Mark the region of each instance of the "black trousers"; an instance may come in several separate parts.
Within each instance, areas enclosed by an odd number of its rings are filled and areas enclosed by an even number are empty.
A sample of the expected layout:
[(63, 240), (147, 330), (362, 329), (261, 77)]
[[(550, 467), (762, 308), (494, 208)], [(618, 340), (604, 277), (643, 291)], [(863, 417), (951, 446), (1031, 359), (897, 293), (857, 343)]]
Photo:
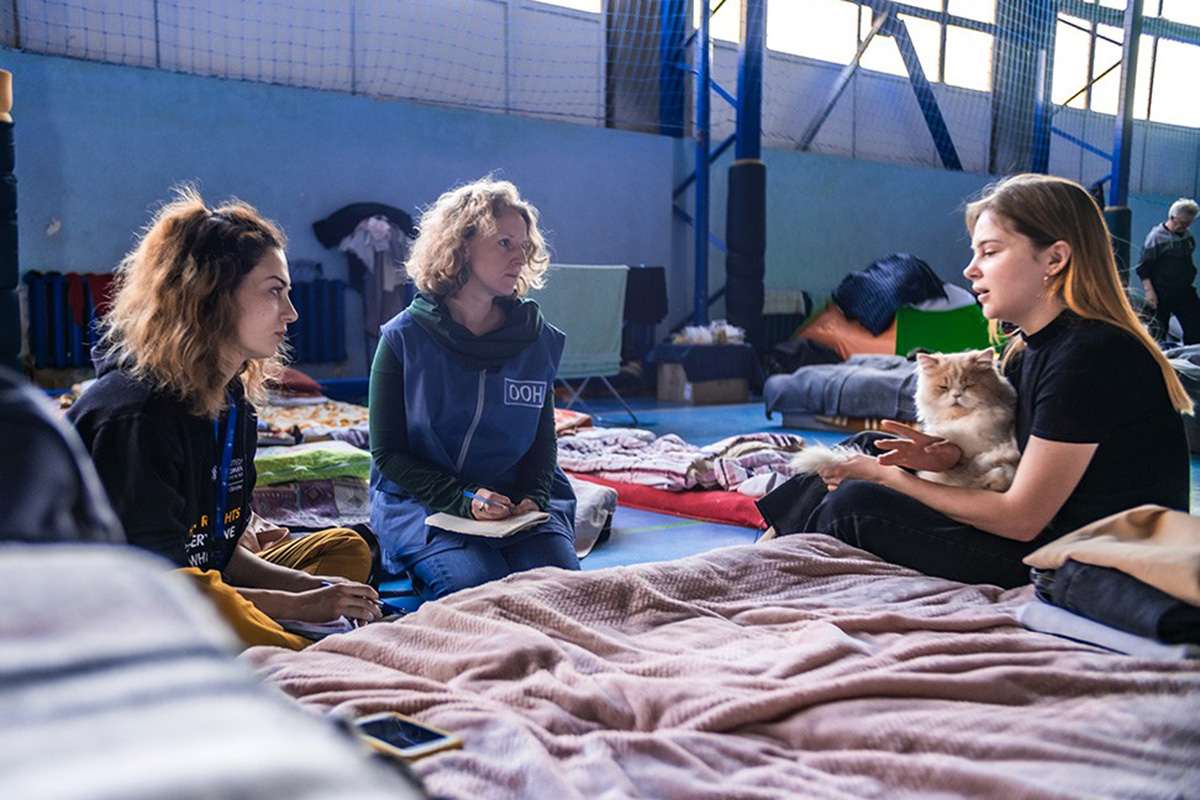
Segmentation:
[[(1020, 560), (1050, 538), (1044, 533), (1031, 542), (1022, 542), (991, 534), (956, 521), (895, 490), (867, 481), (844, 481), (835, 492), (829, 492), (818, 475), (796, 476), (758, 501), (760, 513), (779, 535), (806, 532), (825, 533), (889, 561), (930, 575), (971, 583), (985, 583), (1010, 588), (1030, 583), (1029, 569)], [(843, 442), (877, 456), (880, 452), (873, 442), (888, 435), (865, 431)]]
[(1152, 334), (1156, 340), (1161, 341), (1168, 336), (1170, 319), (1173, 314), (1179, 321), (1183, 333), (1184, 345), (1200, 343), (1200, 298), (1193, 287), (1182, 290), (1158, 293), (1158, 305), (1155, 310), (1152, 329)]

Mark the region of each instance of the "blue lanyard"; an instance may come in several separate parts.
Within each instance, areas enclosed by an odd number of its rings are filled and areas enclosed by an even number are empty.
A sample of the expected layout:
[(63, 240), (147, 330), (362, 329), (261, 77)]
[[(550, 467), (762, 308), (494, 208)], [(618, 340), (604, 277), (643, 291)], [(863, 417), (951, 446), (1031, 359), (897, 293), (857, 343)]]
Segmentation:
[(215, 492), (215, 499), (214, 520), (212, 529), (215, 538), (220, 539), (226, 538), (225, 513), (228, 496), (228, 487), (237, 416), (237, 405), (231, 401), (227, 417), (225, 441), (222, 451), (219, 420), (214, 420), (214, 435), (217, 448), (222, 454)]

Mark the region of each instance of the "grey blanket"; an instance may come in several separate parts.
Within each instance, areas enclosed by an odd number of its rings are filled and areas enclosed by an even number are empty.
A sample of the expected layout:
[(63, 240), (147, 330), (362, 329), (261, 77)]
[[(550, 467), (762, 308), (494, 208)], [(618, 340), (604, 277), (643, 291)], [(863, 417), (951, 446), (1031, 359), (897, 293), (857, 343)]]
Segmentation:
[(916, 379), (915, 364), (900, 356), (861, 354), (851, 356), (845, 363), (802, 366), (791, 374), (771, 376), (766, 382), (763, 393), (768, 417), (777, 410), (785, 415), (823, 415), (908, 421), (915, 420), (914, 398)]

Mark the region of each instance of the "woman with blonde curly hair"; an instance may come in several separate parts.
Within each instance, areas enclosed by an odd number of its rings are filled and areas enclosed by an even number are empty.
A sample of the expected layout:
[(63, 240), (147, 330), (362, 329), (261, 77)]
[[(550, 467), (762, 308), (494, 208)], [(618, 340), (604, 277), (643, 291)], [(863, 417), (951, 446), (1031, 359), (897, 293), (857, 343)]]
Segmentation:
[(250, 206), (237, 200), (210, 210), (196, 191), (186, 186), (156, 214), (138, 243), (117, 268), (117, 290), (96, 355), (98, 379), (67, 413), (88, 448), (130, 543), (159, 554), (195, 578), (247, 644), (272, 644), (299, 648), (309, 640), (285, 631), (277, 620), (321, 622), (344, 616), (361, 620), (378, 619), (377, 594), (365, 583), (371, 566), (369, 546), (352, 531), (339, 529), (278, 543), (256, 554), (260, 546), (289, 533), (255, 516), (250, 508), (257, 434), (255, 402), (264, 398), (266, 380), (279, 369), (287, 325), (298, 317), (289, 297), (290, 282), (282, 232)]
[[(443, 194), (423, 215), (407, 267), (419, 290), (410, 307), (385, 324), (371, 371), (370, 418), (372, 448), (371, 521), (381, 546), (384, 567), (393, 572), (408, 571), (424, 597), (435, 598), (520, 571), (545, 566), (579, 569), (573, 545), (574, 495), (558, 465), (553, 410), (553, 384), (564, 341), (564, 334), (543, 320), (537, 304), (524, 294), (541, 286), (549, 259), (535, 208), (522, 199), (512, 183), (487, 178)], [(464, 535), (424, 524), (427, 516), (438, 511), (479, 520), (500, 520), (530, 511), (548, 511), (550, 519), (504, 538)]]

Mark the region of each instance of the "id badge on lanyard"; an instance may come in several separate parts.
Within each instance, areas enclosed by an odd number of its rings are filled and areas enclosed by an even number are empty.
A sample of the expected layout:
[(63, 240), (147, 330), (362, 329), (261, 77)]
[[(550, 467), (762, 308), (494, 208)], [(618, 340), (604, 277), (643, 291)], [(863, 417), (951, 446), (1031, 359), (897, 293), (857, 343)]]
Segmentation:
[(231, 401), (227, 416), (224, 442), (222, 447), (219, 419), (214, 421), (214, 435), (218, 453), (220, 453), (220, 460), (215, 489), (213, 534), (216, 539), (228, 539), (225, 521), (226, 506), (228, 499), (229, 478), (237, 417), (237, 405)]

